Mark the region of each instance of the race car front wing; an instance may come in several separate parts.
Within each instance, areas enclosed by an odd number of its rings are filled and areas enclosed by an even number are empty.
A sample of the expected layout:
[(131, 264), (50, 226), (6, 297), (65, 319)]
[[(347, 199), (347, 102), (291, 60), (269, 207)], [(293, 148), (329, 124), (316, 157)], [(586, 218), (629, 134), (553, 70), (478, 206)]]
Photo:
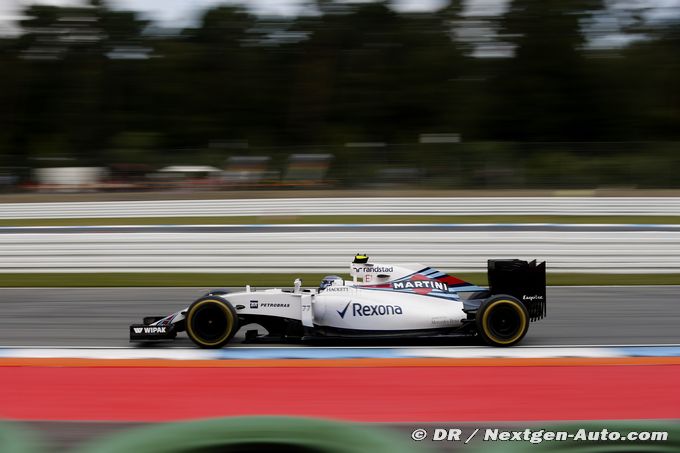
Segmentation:
[(171, 324), (167, 325), (159, 326), (140, 324), (135, 324), (130, 326), (130, 341), (150, 341), (171, 340), (175, 338), (177, 334), (175, 326)]

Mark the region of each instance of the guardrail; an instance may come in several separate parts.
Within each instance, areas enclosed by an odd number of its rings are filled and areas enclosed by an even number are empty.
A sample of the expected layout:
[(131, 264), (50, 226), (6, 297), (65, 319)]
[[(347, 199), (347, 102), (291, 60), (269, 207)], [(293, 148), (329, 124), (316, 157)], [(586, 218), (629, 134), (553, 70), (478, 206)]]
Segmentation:
[(230, 216), (283, 216), (306, 215), (538, 215), (680, 215), (680, 198), (676, 197), (489, 197), (453, 198), (449, 197), (403, 198), (380, 197), (376, 198), (310, 198), (264, 199), (190, 200), (166, 201), (34, 203), (12, 203), (0, 205), (0, 219), (153, 217)]
[(0, 272), (195, 272), (228, 273), (261, 272), (274, 273), (321, 272), (346, 272), (350, 258), (357, 252), (367, 252), (378, 262), (418, 262), (449, 271), (468, 272), (484, 271), (488, 258), (518, 258), (548, 260), (550, 272), (633, 273), (680, 273), (680, 228), (669, 227), (616, 230), (607, 225), (555, 229), (545, 225), (546, 230), (513, 230), (512, 225), (504, 228), (446, 230), (433, 225), (430, 231), (422, 226), (379, 227), (362, 228), (342, 225), (323, 225), (288, 228), (260, 226), (251, 229), (240, 227), (217, 232), (209, 227), (164, 227), (105, 228), (91, 232), (87, 228), (42, 229), (8, 229), (0, 233)]

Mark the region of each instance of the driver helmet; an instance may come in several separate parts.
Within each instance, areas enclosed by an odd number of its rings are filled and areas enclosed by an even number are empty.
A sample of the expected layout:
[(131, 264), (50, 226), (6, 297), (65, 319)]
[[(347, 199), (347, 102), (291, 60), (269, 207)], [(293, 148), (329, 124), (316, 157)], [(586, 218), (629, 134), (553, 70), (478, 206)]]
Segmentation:
[(335, 275), (331, 275), (323, 278), (319, 287), (319, 291), (321, 291), (332, 285), (339, 285), (344, 280), (339, 276)]

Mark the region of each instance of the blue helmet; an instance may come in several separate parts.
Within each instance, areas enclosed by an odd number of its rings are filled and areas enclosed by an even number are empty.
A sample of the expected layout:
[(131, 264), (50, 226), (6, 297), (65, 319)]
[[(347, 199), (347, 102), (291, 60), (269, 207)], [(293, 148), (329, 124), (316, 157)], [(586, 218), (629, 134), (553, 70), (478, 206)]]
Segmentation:
[(321, 282), (319, 287), (319, 291), (323, 290), (328, 287), (333, 285), (333, 282), (338, 281), (342, 281), (343, 279), (339, 276), (335, 275), (331, 275), (323, 278)]

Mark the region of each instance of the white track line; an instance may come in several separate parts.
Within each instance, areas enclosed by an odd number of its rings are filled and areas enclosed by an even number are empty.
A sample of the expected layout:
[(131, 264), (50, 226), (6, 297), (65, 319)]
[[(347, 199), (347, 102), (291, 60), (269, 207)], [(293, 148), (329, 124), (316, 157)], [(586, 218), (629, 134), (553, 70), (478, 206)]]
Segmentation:
[[(263, 350), (270, 349), (300, 349), (317, 350), (330, 349), (334, 350), (353, 349), (385, 349), (400, 350), (407, 349), (411, 350), (416, 349), (476, 350), (504, 350), (482, 345), (478, 346), (411, 346), (407, 345), (397, 346), (309, 346), (294, 344), (282, 344), (278, 345), (263, 345), (259, 346), (243, 345), (228, 346), (220, 350), (241, 349)], [(174, 349), (180, 349), (201, 351), (197, 348), (192, 346), (175, 346), (169, 345), (155, 348), (134, 346), (89, 346), (67, 345), (63, 346), (45, 345), (10, 345), (6, 346), (0, 345), (0, 349), (42, 349), (51, 350), (68, 349), (91, 350), (142, 350), (146, 351)], [(665, 343), (661, 344), (574, 344), (513, 346), (511, 350), (551, 349), (622, 348), (630, 348), (639, 347), (643, 348), (654, 347), (680, 347), (680, 343)]]

